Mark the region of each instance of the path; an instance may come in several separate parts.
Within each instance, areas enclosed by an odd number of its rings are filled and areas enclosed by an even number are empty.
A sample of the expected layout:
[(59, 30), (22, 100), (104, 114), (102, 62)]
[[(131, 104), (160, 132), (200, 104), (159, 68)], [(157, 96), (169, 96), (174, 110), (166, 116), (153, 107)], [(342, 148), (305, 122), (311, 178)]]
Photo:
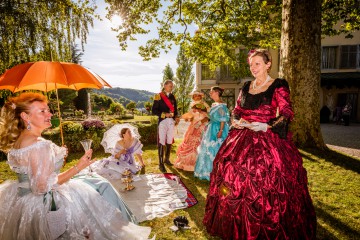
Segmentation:
[[(321, 129), (323, 137), (325, 142), (329, 148), (337, 151), (342, 152), (348, 155), (353, 156), (360, 158), (360, 123), (351, 123), (350, 126), (337, 125), (332, 123), (329, 124), (321, 124)], [(182, 119), (176, 129), (175, 136), (176, 139), (182, 138), (190, 122), (186, 122)]]

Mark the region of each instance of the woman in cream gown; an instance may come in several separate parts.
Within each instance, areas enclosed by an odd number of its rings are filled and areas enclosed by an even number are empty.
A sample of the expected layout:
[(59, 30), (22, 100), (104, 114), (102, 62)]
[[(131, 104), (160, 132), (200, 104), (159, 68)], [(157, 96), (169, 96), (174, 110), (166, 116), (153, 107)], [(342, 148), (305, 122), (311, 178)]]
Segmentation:
[[(9, 99), (1, 111), (0, 132), (1, 139), (0, 146), (1, 150), (8, 153), (8, 163), (13, 171), (19, 176), (17, 181), (9, 180), (0, 185), (0, 239), (85, 239), (148, 239), (151, 229), (147, 227), (140, 227), (124, 219), (120, 211), (109, 203), (95, 190), (87, 184), (81, 181), (71, 180), (74, 175), (91, 164), (92, 149), (88, 150), (80, 159), (77, 165), (62, 173), (59, 173), (67, 153), (66, 148), (60, 147), (49, 141), (41, 138), (41, 132), (51, 126), (50, 120), (52, 115), (49, 110), (45, 96), (35, 93), (23, 93), (19, 96)], [(65, 217), (58, 226), (51, 225), (46, 218), (52, 205), (52, 195), (57, 209), (65, 209)], [(52, 235), (51, 229), (58, 227), (65, 222), (65, 228), (61, 235), (56, 237)]]

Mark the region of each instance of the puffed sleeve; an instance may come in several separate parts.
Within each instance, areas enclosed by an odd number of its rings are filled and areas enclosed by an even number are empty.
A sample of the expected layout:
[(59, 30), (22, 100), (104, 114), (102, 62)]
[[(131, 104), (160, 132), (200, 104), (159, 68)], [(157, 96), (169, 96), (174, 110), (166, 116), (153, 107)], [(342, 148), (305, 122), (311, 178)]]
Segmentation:
[(224, 104), (220, 106), (219, 107), (214, 116), (214, 118), (216, 121), (223, 122), (228, 122), (230, 118), (228, 108)]
[(272, 127), (271, 130), (276, 133), (279, 134), (280, 138), (281, 138), (285, 139), (287, 135), (288, 130), (288, 126), (291, 120), (293, 119), (294, 115), (291, 104), (290, 97), (290, 92), (288, 84), (286, 80), (280, 78), (278, 86), (275, 90), (274, 95), (279, 111), (279, 116), (270, 120), (268, 124)]
[(56, 159), (64, 159), (67, 154), (67, 150), (66, 147), (60, 147), (53, 143), (50, 143), (54, 152), (55, 158)]
[(143, 152), (142, 149), (143, 145), (140, 140), (136, 139), (135, 138), (134, 150), (134, 154), (140, 154), (140, 156)]
[(56, 184), (58, 180), (57, 174), (55, 171), (55, 157), (56, 159), (55, 153), (49, 142), (43, 142), (36, 147), (32, 149), (29, 154), (28, 165), (28, 172), (30, 183), (30, 187), (32, 192), (36, 194), (43, 194), (51, 190), (52, 186)]

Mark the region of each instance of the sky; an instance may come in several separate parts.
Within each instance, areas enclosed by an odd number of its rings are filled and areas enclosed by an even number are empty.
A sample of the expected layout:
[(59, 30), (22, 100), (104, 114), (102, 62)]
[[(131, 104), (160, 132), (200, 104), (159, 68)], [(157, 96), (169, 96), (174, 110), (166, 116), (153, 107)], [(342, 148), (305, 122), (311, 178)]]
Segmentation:
[(163, 76), (163, 71), (168, 62), (175, 75), (177, 66), (176, 59), (179, 47), (175, 46), (170, 52), (166, 54), (162, 51), (160, 58), (156, 58), (149, 61), (143, 61), (141, 56), (138, 53), (138, 47), (151, 37), (140, 36), (141, 41), (135, 42), (129, 40), (127, 51), (122, 51), (119, 45), (118, 39), (116, 37), (117, 33), (111, 30), (111, 26), (115, 27), (114, 23), (121, 21), (120, 18), (116, 18), (111, 22), (105, 18), (106, 12), (105, 8), (106, 4), (102, 1), (97, 1), (98, 5), (97, 12), (104, 21), (94, 20), (94, 27), (89, 29), (89, 33), (85, 47), (84, 55), (82, 57), (82, 65), (90, 69), (99, 75), (113, 87), (129, 88), (157, 92), (159, 91)]

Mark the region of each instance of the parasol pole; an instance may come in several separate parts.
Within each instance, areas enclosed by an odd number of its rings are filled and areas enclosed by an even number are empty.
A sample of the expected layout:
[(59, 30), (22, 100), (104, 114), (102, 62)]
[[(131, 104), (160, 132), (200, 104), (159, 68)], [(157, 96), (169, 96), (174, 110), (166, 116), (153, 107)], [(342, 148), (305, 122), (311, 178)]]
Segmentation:
[[(62, 125), (60, 110), (59, 100), (58, 96), (58, 92), (57, 83), (55, 82), (56, 95), (57, 101), (58, 113), (59, 123), (60, 131), (62, 146), (64, 146), (64, 141)], [(53, 60), (51, 48), (51, 42), (50, 44), (50, 54), (51, 60), (50, 62), (54, 61)]]
[(58, 94), (58, 90), (55, 82), (56, 96), (57, 99), (58, 113), (59, 122), (60, 132), (62, 144), (63, 147), (64, 145), (64, 141), (63, 132), (61, 119), (60, 108)]

